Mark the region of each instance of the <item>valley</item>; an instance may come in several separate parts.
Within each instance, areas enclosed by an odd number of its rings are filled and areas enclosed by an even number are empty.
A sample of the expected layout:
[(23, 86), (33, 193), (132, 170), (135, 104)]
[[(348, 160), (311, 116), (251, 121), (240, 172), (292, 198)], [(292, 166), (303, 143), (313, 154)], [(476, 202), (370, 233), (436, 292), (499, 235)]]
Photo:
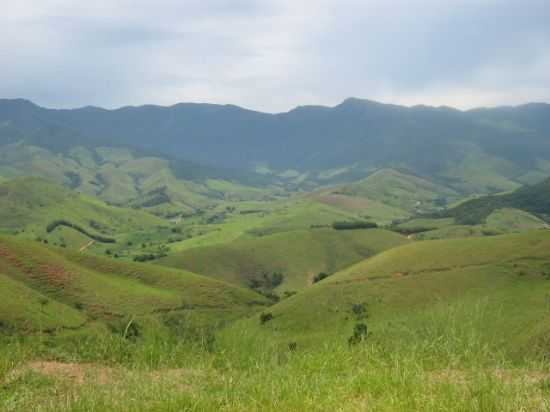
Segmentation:
[[(81, 411), (104, 410), (168, 411), (315, 410), (504, 410), (545, 410), (549, 407), (550, 355), (550, 156), (546, 153), (545, 128), (523, 116), (518, 123), (535, 135), (528, 150), (490, 147), (485, 139), (511, 139), (515, 128), (498, 124), (498, 109), (483, 114), (435, 108), (403, 108), (351, 99), (334, 108), (298, 108), (288, 113), (269, 116), (232, 107), (192, 106), (125, 108), (110, 112), (92, 108), (56, 112), (21, 101), (0, 102), (0, 273), (0, 410)], [(340, 150), (326, 151), (320, 130), (319, 157), (293, 146), (296, 156), (267, 159), (264, 144), (254, 145), (252, 135), (242, 136), (246, 149), (227, 148), (227, 159), (220, 160), (209, 121), (220, 112), (235, 131), (245, 126), (239, 116), (286, 129), (291, 136), (310, 127), (293, 129), (296, 115), (326, 123), (325, 116), (362, 122), (392, 115), (424, 139), (415, 143), (432, 145), (436, 130), (420, 132), (412, 117), (460, 126), (466, 138), (444, 142), (443, 157), (427, 159), (421, 149), (371, 156), (351, 127)], [(166, 122), (166, 112), (199, 124), (189, 128), (199, 137), (211, 161), (200, 164), (192, 138), (176, 139), (178, 128)], [(155, 112), (162, 145), (154, 149), (141, 138), (135, 111), (145, 118)], [(381, 128), (389, 146), (403, 144), (399, 128)], [(133, 120), (115, 126), (112, 119), (123, 113)], [(176, 148), (194, 162), (168, 152)], [(361, 156), (361, 161), (352, 157), (348, 144)]]

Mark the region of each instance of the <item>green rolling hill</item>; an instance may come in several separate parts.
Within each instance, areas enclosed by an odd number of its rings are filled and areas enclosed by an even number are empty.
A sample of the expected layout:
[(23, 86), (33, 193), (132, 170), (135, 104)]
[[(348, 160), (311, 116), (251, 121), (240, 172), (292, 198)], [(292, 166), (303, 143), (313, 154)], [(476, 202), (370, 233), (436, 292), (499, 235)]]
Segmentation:
[(450, 207), (436, 212), (420, 214), (394, 225), (393, 229), (405, 234), (411, 234), (418, 239), (442, 239), (475, 236), (488, 236), (547, 228), (550, 214), (550, 193), (549, 188), (550, 180), (548, 178), (534, 185), (526, 185), (512, 191), (504, 193), (463, 199)]
[(512, 208), (519, 209), (532, 214), (544, 220), (550, 220), (550, 178), (548, 178), (534, 185), (526, 185), (510, 193), (481, 197), (464, 202), (455, 207), (442, 212), (440, 216), (447, 217), (453, 217), (458, 223), (467, 224), (478, 224), (483, 222), (496, 210), (506, 208)]
[(257, 238), (243, 238), (224, 244), (189, 249), (161, 259), (158, 264), (184, 269), (247, 287), (254, 281), (263, 282), (263, 275), (283, 274), (282, 284), (274, 286), (277, 291), (299, 291), (311, 286), (314, 277), (322, 272), (331, 274), (363, 259), (387, 249), (407, 243), (407, 239), (399, 234), (379, 229), (338, 231), (331, 229), (322, 228), (320, 229), (287, 231)]
[(113, 324), (125, 319), (155, 317), (162, 320), (169, 316), (176, 316), (203, 326), (211, 326), (251, 313), (266, 304), (265, 298), (249, 290), (185, 271), (170, 269), (152, 265), (119, 262), (112, 259), (91, 256), (79, 253), (69, 253), (61, 249), (7, 236), (0, 236), (0, 316), (3, 330), (21, 333), (31, 333), (41, 331), (51, 333), (80, 329), (92, 323), (103, 325)]
[(458, 192), (444, 185), (436, 183), (427, 178), (414, 175), (407, 171), (392, 169), (381, 169), (372, 173), (366, 178), (356, 182), (336, 187), (330, 190), (333, 195), (338, 195), (352, 199), (362, 199), (384, 205), (390, 210), (401, 211), (400, 215), (418, 213), (441, 208), (461, 195)]
[[(110, 206), (93, 197), (78, 193), (53, 182), (41, 178), (31, 177), (21, 177), (0, 184), (0, 231), (11, 234), (16, 233), (30, 239), (51, 240), (72, 248), (80, 247), (96, 236), (101, 244), (101, 238), (115, 239), (119, 234), (134, 230), (144, 230), (167, 224), (164, 220), (142, 211)], [(68, 224), (56, 226), (54, 222), (62, 222), (74, 225), (70, 228)]]
[(0, 146), (0, 175), (5, 179), (21, 176), (34, 176), (46, 178), (82, 193), (99, 198), (111, 204), (145, 209), (159, 215), (173, 215), (193, 213), (208, 206), (226, 200), (252, 200), (270, 196), (272, 189), (240, 184), (223, 178), (221, 173), (216, 174), (207, 170), (202, 174), (200, 166), (187, 165), (182, 169), (181, 164), (162, 157), (148, 154), (127, 148), (102, 146), (92, 148), (76, 145), (63, 151), (56, 151), (19, 141), (14, 143)]
[[(475, 327), (495, 344), (515, 353), (544, 352), (550, 328), (550, 314), (548, 304), (550, 293), (550, 231), (540, 230), (526, 233), (484, 238), (475, 238), (416, 242), (389, 250), (342, 270), (301, 293), (284, 300), (268, 310), (274, 318), (263, 325), (256, 319), (246, 320), (240, 327), (253, 328), (263, 335), (271, 336), (281, 342), (296, 340), (311, 344), (320, 340), (345, 340), (350, 334), (356, 322), (367, 323), (374, 339), (383, 341), (390, 348), (392, 340), (414, 339), (420, 339), (424, 323), (447, 307), (458, 304), (466, 311), (460, 316), (470, 316), (477, 310), (483, 310), (481, 323)], [(460, 317), (448, 321), (468, 323), (468, 319)]]

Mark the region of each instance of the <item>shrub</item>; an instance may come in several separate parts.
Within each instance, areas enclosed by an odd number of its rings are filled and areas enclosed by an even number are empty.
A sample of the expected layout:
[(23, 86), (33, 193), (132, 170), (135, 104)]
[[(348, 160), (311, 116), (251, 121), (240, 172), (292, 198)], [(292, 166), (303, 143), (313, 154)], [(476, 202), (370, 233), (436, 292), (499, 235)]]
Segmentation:
[[(281, 284), (282, 284), (284, 278), (283, 274), (279, 272), (274, 272), (269, 279), (269, 275), (265, 278), (269, 281), (268, 282), (272, 288), (275, 288)], [(266, 276), (265, 274), (264, 277)]]
[(316, 283), (320, 281), (329, 277), (330, 275), (326, 273), (322, 272), (318, 273), (313, 279), (313, 283)]
[(289, 341), (288, 346), (289, 351), (293, 352), (297, 350), (297, 342), (290, 342)]
[(269, 292), (281, 285), (284, 279), (284, 275), (279, 272), (275, 272), (271, 274), (264, 273), (260, 279), (256, 278), (249, 279), (249, 287), (261, 293)]
[(348, 344), (351, 346), (366, 341), (366, 340), (368, 336), (368, 328), (366, 324), (364, 323), (357, 323), (354, 328), (353, 335), (348, 338)]
[(152, 254), (144, 254), (138, 255), (133, 258), (133, 261), (138, 262), (145, 262), (155, 260), (159, 258), (160, 256), (150, 253)]
[(270, 321), (274, 318), (273, 317), (272, 313), (262, 313), (260, 316), (260, 322), (262, 325), (269, 321)]
[(352, 305), (352, 313), (358, 318), (356, 319), (361, 319), (367, 317), (367, 308), (365, 303), (357, 303)]

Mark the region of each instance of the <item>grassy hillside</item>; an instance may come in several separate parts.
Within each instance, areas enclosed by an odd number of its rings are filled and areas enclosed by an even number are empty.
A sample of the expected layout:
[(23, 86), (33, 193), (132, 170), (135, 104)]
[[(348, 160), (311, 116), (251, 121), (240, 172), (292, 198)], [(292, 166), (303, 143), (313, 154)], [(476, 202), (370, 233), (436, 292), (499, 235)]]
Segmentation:
[[(251, 187), (218, 178), (186, 178), (180, 175), (174, 162), (165, 158), (142, 154), (128, 148), (104, 147), (89, 148), (76, 145), (60, 152), (18, 141), (10, 144), (0, 145), (0, 175), (5, 179), (21, 176), (34, 176), (43, 177), (88, 195), (95, 196), (111, 204), (140, 207), (160, 215), (170, 215), (195, 212), (211, 204), (224, 200), (238, 200), (261, 199), (269, 194), (270, 190)], [(200, 166), (188, 168), (200, 172)]]
[[(467, 144), (463, 144), (452, 149), (462, 154), (460, 159), (448, 163), (440, 177), (456, 190), (462, 193), (472, 194), (481, 193), (495, 193), (513, 190), (521, 186), (521, 183), (515, 178), (522, 173), (523, 168), (519, 166), (509, 159), (490, 154), (475, 145)], [(534, 164), (532, 168), (529, 172), (535, 179), (540, 173), (544, 173), (544, 166), (539, 164)], [(499, 146), (500, 142), (495, 142), (495, 146)]]
[(377, 200), (353, 195), (341, 194), (338, 189), (324, 189), (313, 192), (307, 195), (308, 198), (312, 199), (321, 204), (350, 213), (356, 214), (356, 216), (373, 221), (379, 224), (387, 224), (395, 220), (409, 216), (409, 212), (403, 208), (395, 207)]
[(263, 275), (282, 274), (284, 278), (277, 290), (301, 290), (311, 285), (314, 277), (322, 272), (330, 274), (379, 252), (408, 242), (406, 238), (398, 234), (380, 229), (339, 231), (323, 228), (323, 229), (288, 231), (258, 238), (238, 239), (225, 244), (189, 249), (159, 260), (159, 264), (180, 268), (237, 284), (248, 286), (252, 280), (262, 281)]
[[(40, 238), (73, 248), (79, 248), (91, 239), (85, 233), (110, 238), (116, 238), (118, 234), (133, 230), (151, 229), (156, 226), (167, 224), (163, 220), (147, 213), (135, 210), (110, 206), (94, 198), (74, 192), (57, 184), (40, 178), (27, 177), (14, 179), (0, 184), (0, 231), (19, 234), (30, 239)], [(47, 226), (57, 221), (67, 221), (83, 230), (84, 234), (66, 226), (52, 227)]]
[(394, 208), (403, 210), (409, 213), (414, 212), (430, 210), (440, 207), (458, 196), (457, 192), (445, 186), (432, 182), (427, 179), (393, 169), (382, 169), (373, 173), (366, 178), (358, 182), (342, 186), (336, 189), (334, 193), (355, 197), (364, 198), (381, 203)]
[(524, 232), (529, 230), (546, 228), (547, 224), (539, 218), (523, 210), (508, 208), (494, 210), (483, 223), (474, 225), (457, 224), (454, 218), (415, 218), (391, 227), (403, 234), (409, 234), (412, 238), (424, 240), (429, 239), (445, 239), (478, 236), (491, 236), (512, 233)]
[(454, 217), (456, 222), (460, 224), (476, 224), (483, 223), (488, 216), (495, 210), (506, 208), (511, 208), (520, 209), (535, 215), (543, 219), (550, 219), (550, 179), (547, 179), (537, 184), (522, 187), (510, 193), (500, 195), (484, 196), (464, 202), (455, 207), (440, 213), (441, 216), (448, 217)]
[(169, 244), (171, 252), (178, 252), (194, 248), (218, 245), (244, 238), (255, 239), (277, 233), (300, 230), (306, 230), (330, 227), (334, 222), (343, 221), (365, 220), (359, 213), (344, 210), (315, 201), (308, 196), (299, 195), (268, 201), (226, 202), (204, 211), (200, 214), (187, 217), (181, 220), (182, 236), (171, 236), (183, 239)]
[(151, 265), (119, 262), (115, 260), (74, 253), (17, 238), (2, 236), (0, 242), (0, 317), (4, 329), (30, 332), (43, 331), (51, 332), (80, 328), (91, 322), (114, 324), (131, 318), (176, 316), (183, 319), (192, 318), (197, 322), (212, 326), (223, 321), (248, 314), (265, 304), (265, 298), (251, 291), (233, 286), (226, 283), (190, 273)]
[(493, 343), (515, 354), (548, 350), (544, 342), (550, 332), (550, 315), (548, 304), (550, 293), (550, 232), (542, 230), (518, 234), (493, 237), (417, 242), (388, 250), (372, 258), (352, 266), (315, 285), (304, 292), (281, 302), (270, 309), (274, 319), (263, 325), (257, 320), (247, 321), (246, 327), (252, 327), (281, 340), (302, 340), (311, 344), (320, 340), (341, 340), (351, 335), (355, 323), (364, 322), (368, 325), (374, 339), (382, 339), (388, 346), (394, 340), (406, 341), (406, 334), (414, 335), (422, 333), (422, 322), (426, 322), (426, 315), (435, 308), (458, 303), (466, 308), (482, 303), (483, 317), (475, 329)]
[[(547, 411), (549, 403), (550, 269), (550, 232), (536, 230), (529, 233), (485, 238), (417, 242), (389, 250), (348, 268), (310, 288), (263, 311), (263, 324), (258, 315), (232, 323), (201, 344), (193, 344), (184, 336), (169, 334), (162, 328), (145, 329), (143, 335), (128, 340), (123, 333), (81, 335), (73, 343), (48, 339), (11, 339), (0, 336), (0, 409), (54, 411), (103, 410), (144, 412), (154, 410), (247, 411), (404, 411)], [(67, 312), (66, 322), (77, 325), (84, 320)], [(37, 303), (47, 311), (50, 304)]]

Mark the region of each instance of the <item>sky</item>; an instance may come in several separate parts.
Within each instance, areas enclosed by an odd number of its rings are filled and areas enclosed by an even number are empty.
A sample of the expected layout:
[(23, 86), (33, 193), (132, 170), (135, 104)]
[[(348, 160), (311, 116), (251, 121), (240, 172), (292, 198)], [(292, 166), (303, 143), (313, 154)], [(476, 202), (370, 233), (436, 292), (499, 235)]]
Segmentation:
[(300, 105), (336, 105), (349, 96), (405, 105), (445, 105), (464, 109), (481, 106), (514, 105), (534, 101), (550, 102), (550, 0), (201, 0), (2, 0), (0, 19), (0, 98), (26, 98), (46, 107), (69, 108), (91, 105), (112, 108), (128, 105), (154, 104), (169, 105), (181, 102), (204, 102), (236, 105), (267, 112), (283, 112)]

